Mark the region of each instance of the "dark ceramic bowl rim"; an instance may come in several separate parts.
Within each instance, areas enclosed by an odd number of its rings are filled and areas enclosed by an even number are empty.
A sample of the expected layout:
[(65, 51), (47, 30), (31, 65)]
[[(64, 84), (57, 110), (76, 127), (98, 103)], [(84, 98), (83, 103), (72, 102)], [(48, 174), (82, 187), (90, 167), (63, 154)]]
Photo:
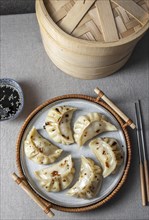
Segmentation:
[(17, 91), (21, 100), (21, 104), (17, 112), (9, 118), (4, 119), (0, 119), (0, 123), (2, 121), (12, 120), (18, 117), (22, 110), (24, 106), (24, 97), (22, 89), (18, 82), (13, 79), (9, 78), (1, 78), (0, 80), (0, 84), (2, 83), (13, 86)]

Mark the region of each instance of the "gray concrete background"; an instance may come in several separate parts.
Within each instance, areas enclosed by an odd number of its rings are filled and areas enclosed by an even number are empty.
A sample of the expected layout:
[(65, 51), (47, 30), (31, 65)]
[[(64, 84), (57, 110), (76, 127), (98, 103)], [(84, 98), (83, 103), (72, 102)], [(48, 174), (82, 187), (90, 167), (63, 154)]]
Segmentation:
[(35, 12), (35, 0), (0, 0), (0, 13), (1, 15), (16, 14), (20, 14), (31, 13)]
[[(25, 102), (24, 109), (21, 115), (15, 121), (4, 122), (0, 123), (0, 196), (1, 220), (22, 220), (28, 219), (33, 220), (38, 219), (42, 220), (49, 219), (42, 211), (12, 180), (10, 176), (13, 171), (17, 173), (15, 146), (16, 140), (21, 127), (24, 121), (31, 111), (46, 100), (56, 96), (72, 93), (78, 93), (95, 96), (93, 90), (97, 85), (133, 120), (135, 119), (134, 112), (134, 103), (137, 99), (141, 100), (144, 122), (145, 134), (147, 146), (149, 146), (149, 114), (148, 110), (149, 102), (149, 33), (146, 34), (137, 46), (127, 64), (120, 70), (116, 73), (106, 78), (98, 80), (79, 80), (65, 74), (56, 67), (50, 60), (44, 50), (35, 14), (27, 14), (25, 15), (19, 15), (1, 16), (0, 66), (1, 78), (6, 77), (13, 78), (19, 82), (24, 92)], [(132, 145), (132, 160), (128, 177), (124, 185), (114, 198), (103, 206), (93, 211), (82, 213), (65, 213), (54, 210), (55, 216), (53, 220), (114, 220), (148, 220), (149, 207), (142, 207), (141, 200), (139, 170), (139, 163), (136, 138), (136, 132), (130, 129), (129, 132)], [(147, 148), (149, 158), (149, 147), (148, 150)]]

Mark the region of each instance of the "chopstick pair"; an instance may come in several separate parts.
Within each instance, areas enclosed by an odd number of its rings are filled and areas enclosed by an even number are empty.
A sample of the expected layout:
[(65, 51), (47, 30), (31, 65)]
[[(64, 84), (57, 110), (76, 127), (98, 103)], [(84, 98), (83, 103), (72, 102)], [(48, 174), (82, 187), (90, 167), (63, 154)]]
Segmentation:
[(148, 167), (148, 163), (146, 154), (145, 141), (142, 118), (141, 105), (141, 103), (139, 99), (135, 104), (135, 114), (136, 118), (137, 134), (138, 148), (140, 164), (140, 180), (141, 186), (142, 204), (144, 206), (146, 206), (149, 201), (149, 180)]

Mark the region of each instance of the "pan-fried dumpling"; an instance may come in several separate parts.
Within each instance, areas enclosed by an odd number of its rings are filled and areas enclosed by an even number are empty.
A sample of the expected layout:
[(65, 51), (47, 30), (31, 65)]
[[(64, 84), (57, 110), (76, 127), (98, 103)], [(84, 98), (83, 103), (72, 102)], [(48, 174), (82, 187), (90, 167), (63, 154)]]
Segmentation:
[(49, 167), (35, 172), (35, 175), (42, 187), (47, 191), (56, 192), (61, 191), (67, 188), (71, 183), (74, 177), (75, 170), (72, 160), (71, 155), (69, 155), (62, 160), (57, 163), (52, 165)]
[(94, 164), (94, 161), (88, 158), (82, 157), (82, 160), (80, 174), (79, 179), (73, 187), (68, 191), (68, 195), (70, 195), (79, 198), (90, 199), (96, 196), (100, 189), (102, 181), (102, 169), (98, 166)]
[(61, 154), (63, 150), (57, 147), (41, 136), (37, 131), (35, 127), (33, 127), (27, 136), (27, 137), (24, 143), (24, 150), (27, 157), (36, 163), (41, 164), (49, 164), (54, 162)]
[(89, 145), (91, 149), (96, 156), (99, 161), (100, 162), (103, 169), (103, 176), (104, 178), (110, 175), (110, 174), (114, 174), (117, 170), (120, 165), (122, 164), (123, 160), (123, 152), (118, 143), (115, 139), (106, 137), (107, 138), (97, 138), (91, 141)]
[(52, 139), (56, 142), (68, 145), (74, 143), (74, 141), (73, 137), (70, 122), (71, 124), (71, 120), (73, 113), (76, 109), (76, 108), (68, 106), (56, 106), (58, 107), (51, 108), (49, 112), (48, 113), (45, 124), (45, 128), (49, 135), (51, 139)]
[(74, 125), (74, 136), (76, 143), (80, 146), (81, 146), (86, 142), (97, 135), (103, 132), (108, 131), (113, 131), (117, 130), (117, 128), (109, 122), (107, 120), (105, 116), (99, 113), (94, 113), (94, 112), (86, 115), (80, 116), (77, 120)]

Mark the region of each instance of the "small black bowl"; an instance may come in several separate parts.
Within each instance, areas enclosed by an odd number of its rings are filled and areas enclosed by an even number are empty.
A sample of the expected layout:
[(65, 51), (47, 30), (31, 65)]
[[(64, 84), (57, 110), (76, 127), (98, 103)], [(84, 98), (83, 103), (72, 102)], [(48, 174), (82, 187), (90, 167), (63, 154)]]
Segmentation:
[[(24, 99), (23, 92), (20, 86), (15, 80), (8, 78), (2, 78), (4, 79), (0, 79), (0, 85), (1, 91), (3, 87), (4, 89), (1, 94), (0, 101), (0, 121), (11, 120), (12, 120), (18, 117), (18, 116), (21, 112), (23, 108), (24, 104)], [(18, 95), (18, 102), (17, 104), (19, 105), (15, 112), (14, 110), (11, 115), (9, 112), (9, 108), (12, 104), (13, 107), (15, 102), (13, 102), (17, 96), (13, 97), (13, 91)], [(11, 94), (13, 98), (9, 97), (8, 98), (8, 94), (6, 94), (6, 89), (8, 90), (9, 88), (9, 92), (10, 94), (10, 89), (12, 89), (12, 94)], [(5, 102), (6, 103), (7, 103), (5, 107), (1, 104)]]

